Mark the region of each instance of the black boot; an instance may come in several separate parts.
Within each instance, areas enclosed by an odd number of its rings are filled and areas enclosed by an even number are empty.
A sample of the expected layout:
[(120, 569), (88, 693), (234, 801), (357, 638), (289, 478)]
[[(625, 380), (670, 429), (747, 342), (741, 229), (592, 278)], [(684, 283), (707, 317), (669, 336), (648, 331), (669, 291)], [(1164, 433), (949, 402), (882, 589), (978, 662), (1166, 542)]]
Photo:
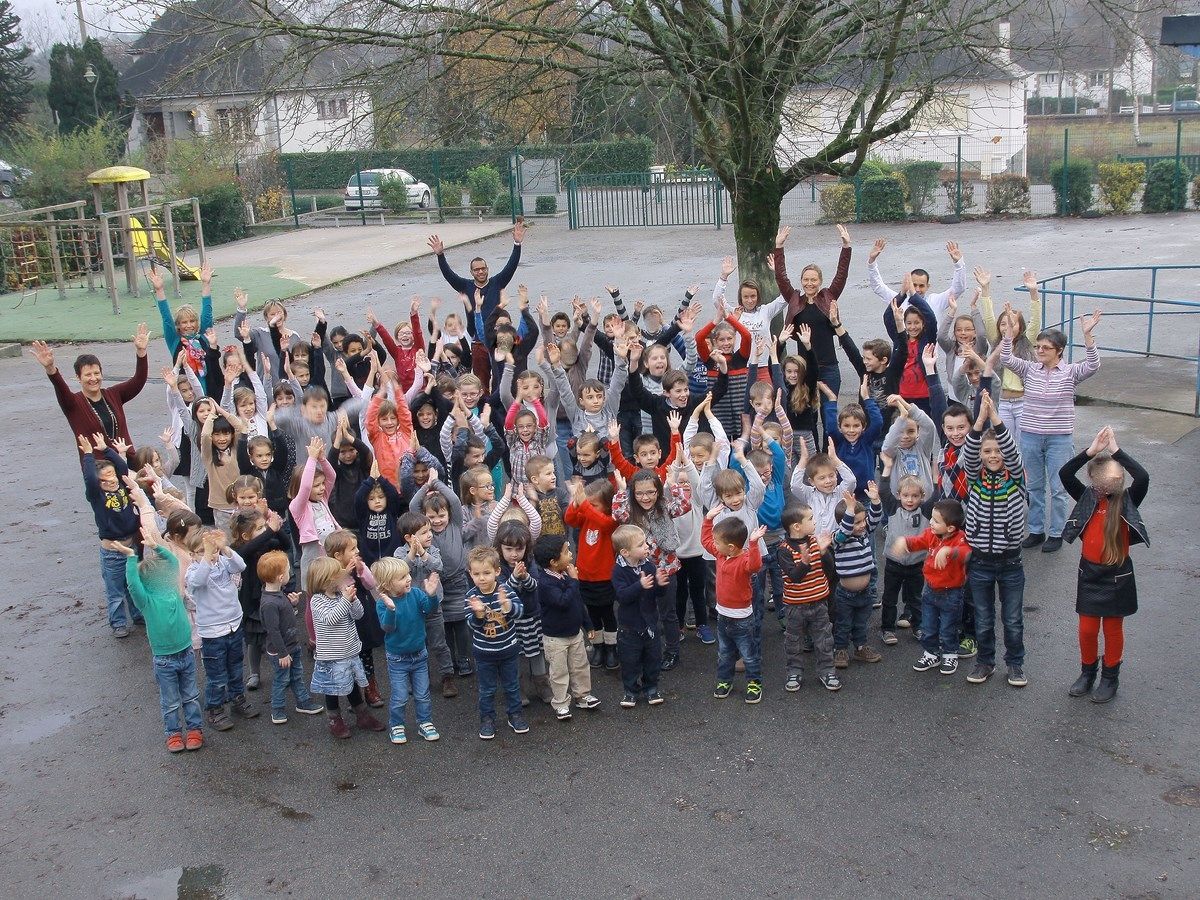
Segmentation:
[(1074, 697), (1081, 697), (1087, 695), (1091, 690), (1095, 681), (1099, 665), (1099, 661), (1088, 664), (1083, 664), (1081, 668), (1081, 673), (1079, 677), (1070, 687), (1068, 691), (1069, 696)]
[(614, 670), (620, 667), (616, 644), (605, 644), (604, 648), (605, 652), (605, 668), (609, 670)]
[(601, 643), (591, 643), (587, 650), (587, 654), (589, 665), (593, 668), (602, 668), (604, 665), (604, 645)]
[(1113, 699), (1118, 689), (1119, 674), (1121, 663), (1118, 663), (1111, 667), (1106, 665), (1102, 665), (1101, 677), (1098, 685), (1091, 696), (1092, 703), (1106, 703)]

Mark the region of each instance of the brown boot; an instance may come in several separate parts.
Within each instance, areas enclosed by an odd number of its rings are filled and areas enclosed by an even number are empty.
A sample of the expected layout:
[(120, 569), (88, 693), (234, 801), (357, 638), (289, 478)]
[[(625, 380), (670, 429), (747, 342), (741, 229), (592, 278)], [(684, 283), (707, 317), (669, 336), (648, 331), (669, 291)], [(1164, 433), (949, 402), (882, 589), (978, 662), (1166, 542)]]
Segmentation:
[(443, 698), (453, 698), (457, 696), (459, 692), (453, 675), (444, 675), (442, 681), (442, 686), (441, 690)]
[(329, 714), (329, 730), (333, 737), (340, 739), (348, 739), (351, 735), (351, 731), (339, 712)]
[(378, 691), (375, 679), (372, 676), (368, 681), (364, 694), (366, 702), (371, 708), (378, 708), (383, 707), (384, 703)]
[(385, 726), (371, 714), (367, 706), (363, 704), (355, 708), (356, 720), (356, 726), (360, 729), (375, 732), (382, 732), (386, 730)]
[(854, 659), (861, 662), (874, 663), (881, 661), (882, 657), (872, 646), (863, 644), (855, 650)]

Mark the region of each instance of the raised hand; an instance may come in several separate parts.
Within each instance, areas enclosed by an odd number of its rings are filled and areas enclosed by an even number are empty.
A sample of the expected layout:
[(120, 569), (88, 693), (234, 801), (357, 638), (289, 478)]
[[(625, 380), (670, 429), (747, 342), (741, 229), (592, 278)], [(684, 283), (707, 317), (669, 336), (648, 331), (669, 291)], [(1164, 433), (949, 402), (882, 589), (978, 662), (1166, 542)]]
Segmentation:
[(233, 295), (238, 311), (245, 312), (248, 304), (248, 294), (242, 287), (236, 287), (234, 290)]
[(102, 452), (107, 449), (107, 443), (105, 435), (103, 432), (97, 432), (92, 435), (91, 440), (93, 446), (97, 452)]
[(137, 328), (133, 336), (132, 341), (138, 356), (143, 358), (146, 354), (150, 337), (150, 332), (146, 323), (138, 323)]
[(309, 443), (307, 447), (307, 452), (310, 458), (319, 461), (324, 456), (325, 448), (323, 440), (318, 437), (314, 437)]
[(1086, 341), (1091, 341), (1093, 333), (1102, 316), (1102, 312), (1097, 308), (1090, 316), (1084, 315), (1080, 317), (1081, 324)]
[(1022, 277), (1022, 281), (1025, 287), (1032, 292), (1037, 290), (1037, 278), (1035, 273), (1030, 270), (1024, 270)]
[(31, 345), (35, 358), (48, 374), (55, 368), (54, 352), (45, 341), (35, 340)]
[(1093, 457), (1099, 453), (1104, 451), (1108, 445), (1109, 427), (1107, 425), (1101, 428), (1086, 451), (1087, 457)]
[(767, 529), (765, 525), (760, 525), (752, 531), (751, 531), (747, 539), (752, 542), (756, 542), (760, 540), (765, 536)]
[(878, 485), (874, 480), (867, 482), (866, 490), (866, 494), (872, 505), (876, 505), (880, 503), (880, 494)]
[(123, 457), (127, 455), (130, 449), (130, 445), (123, 440), (120, 435), (112, 440), (111, 445), (114, 450), (121, 456)]
[(667, 420), (670, 431), (674, 434), (679, 433), (679, 431), (682, 420), (681, 414), (676, 410), (672, 410), (667, 415)]
[(948, 241), (946, 245), (947, 252), (954, 263), (956, 264), (962, 259), (962, 253), (957, 242), (953, 241)]
[(775, 241), (776, 248), (782, 248), (790, 234), (790, 226), (783, 226), (778, 230)]
[(150, 270), (146, 275), (148, 281), (155, 292), (156, 296), (165, 292), (163, 277), (159, 269), (156, 267)]
[(980, 265), (973, 268), (973, 274), (976, 281), (980, 288), (986, 292), (989, 290), (992, 279), (991, 273)]
[(411, 317), (419, 314), (421, 301), (419, 295), (414, 295), (410, 301), (409, 316)]
[[(200, 271), (200, 276), (203, 288), (208, 288), (211, 284), (211, 282), (214, 272), (211, 262), (206, 259), (203, 264)], [(208, 290), (203, 291), (207, 294)]]
[(80, 434), (77, 437), (78, 446), (81, 452), (85, 455), (93, 453), (93, 447), (87, 436)]
[(957, 295), (952, 291), (948, 291), (946, 296), (948, 309), (951, 315), (952, 316), (957, 314)]
[(880, 238), (875, 240), (872, 248), (868, 256), (868, 264), (874, 264), (881, 253), (882, 253), (886, 246), (886, 239)]
[(868, 377), (864, 375), (861, 380), (860, 391), (860, 399), (866, 401), (869, 397)]
[(512, 235), (514, 243), (520, 245), (524, 239), (526, 226), (523, 217), (518, 217), (512, 229)]
[(842, 224), (837, 224), (836, 227), (843, 247), (847, 247), (851, 246), (851, 240), (850, 235), (846, 227)]
[[(904, 323), (903, 314), (897, 300), (893, 298), (890, 304), (892, 314), (897, 331), (904, 332)], [(906, 288), (911, 288), (911, 279), (906, 276)]]
[(437, 255), (442, 255), (445, 249), (444, 244), (438, 235), (434, 234), (428, 238), (427, 243), (431, 250)]
[(828, 320), (835, 329), (839, 328), (841, 324), (838, 300), (835, 298), (830, 301), (829, 307)]
[(911, 273), (905, 273), (902, 284), (902, 292), (905, 297), (910, 296), (915, 293)]
[(927, 374), (933, 374), (936, 370), (936, 363), (937, 345), (932, 342), (927, 344), (922, 353), (922, 360)]

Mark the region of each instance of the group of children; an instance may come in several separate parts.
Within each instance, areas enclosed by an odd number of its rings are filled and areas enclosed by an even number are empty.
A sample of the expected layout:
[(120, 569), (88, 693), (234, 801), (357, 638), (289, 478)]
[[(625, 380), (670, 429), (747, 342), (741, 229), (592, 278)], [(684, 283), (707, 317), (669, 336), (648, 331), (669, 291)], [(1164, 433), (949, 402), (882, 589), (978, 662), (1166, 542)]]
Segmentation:
[[(741, 671), (746, 704), (763, 699), (763, 622), (772, 610), (783, 631), (785, 690), (800, 691), (808, 652), (822, 687), (837, 692), (851, 663), (874, 664), (883, 657), (867, 636), (875, 607), (884, 646), (907, 628), (922, 644), (914, 669), (953, 675), (961, 658), (978, 657), (967, 681), (981, 684), (995, 672), (995, 597), (1001, 602), (1008, 684), (1024, 686), (1022, 545), (1027, 497), (1021, 455), (992, 387), (996, 361), (971, 313), (941, 322), (915, 269), (884, 311), (888, 339), (853, 343), (839, 319), (840, 283), (823, 289), (819, 267), (805, 267), (800, 290), (786, 288), (781, 240), (773, 261), (782, 296), (769, 304), (750, 278), (726, 304), (727, 259), (714, 293), (712, 321), (698, 329), (693, 287), (674, 317), (655, 305), (628, 312), (613, 287), (614, 314), (579, 298), (551, 317), (546, 297), (534, 309), (522, 285), (515, 310), (475, 264), (462, 307), (438, 321), (436, 300), (423, 327), (419, 299), (392, 332), (370, 312), (362, 334), (328, 325), (320, 309), (310, 336), (291, 331), (283, 303), (267, 303), (263, 325), (250, 325), (241, 291), (233, 344), (222, 347), (213, 329), (206, 268), (204, 310), (166, 304), (161, 277), (152, 276), (175, 365), (163, 371), (169, 420), (158, 447), (133, 448), (100, 434), (78, 436), (88, 494), (105, 550), (127, 558), (120, 575), (151, 642), (169, 751), (201, 747), (204, 722), (220, 731), (259, 714), (247, 698), (270, 669), (272, 723), (288, 722), (288, 690), (297, 714), (327, 713), (332, 736), (348, 739), (354, 726), (406, 743), (406, 705), (413, 700), (417, 735), (435, 742), (431, 685), (452, 699), (462, 678), (476, 679), (481, 739), (494, 738), (500, 689), (510, 730), (525, 734), (530, 697), (546, 702), (561, 721), (602, 704), (592, 692), (592, 670), (621, 670), (621, 707), (663, 704), (662, 674), (676, 668), (687, 632), (717, 648), (714, 697), (728, 698)], [(1132, 586), (1112, 588), (1114, 574), (1132, 573), (1127, 546), (1147, 538), (1137, 511), (1148, 479), (1107, 430), (1064, 470), (1064, 482), (1080, 502), (1069, 528), (1083, 540), (1088, 602), (1081, 573), (1080, 632), (1083, 671), (1071, 694), (1088, 694), (1099, 667), (1098, 633), (1105, 631), (1104, 680), (1092, 699), (1111, 699), (1120, 662), (1120, 618), (1137, 608)], [(857, 396), (846, 404), (813, 346), (835, 337), (860, 376)], [(375, 656), (383, 647), (390, 696), (379, 693)], [(205, 661), (202, 718), (194, 651)], [(1087, 464), (1094, 489), (1083, 489), (1072, 473)], [(1011, 339), (1019, 317), (1007, 310), (1001, 333)], [(785, 311), (786, 327), (775, 333), (770, 317)], [(841, 228), (844, 266), (849, 265), (849, 235)], [(370, 711), (388, 703), (386, 726)]]

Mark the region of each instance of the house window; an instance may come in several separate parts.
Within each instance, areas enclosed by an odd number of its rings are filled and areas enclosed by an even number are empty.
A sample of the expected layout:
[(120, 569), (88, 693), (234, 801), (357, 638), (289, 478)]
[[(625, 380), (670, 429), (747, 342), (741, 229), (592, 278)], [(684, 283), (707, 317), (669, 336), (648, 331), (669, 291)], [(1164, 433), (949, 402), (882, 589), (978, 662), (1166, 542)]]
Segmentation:
[(912, 131), (922, 133), (949, 132), (964, 132), (968, 129), (969, 119), (970, 97), (962, 94), (944, 94), (933, 98), (917, 115), (913, 122)]
[(217, 129), (221, 134), (234, 140), (243, 141), (250, 140), (256, 137), (255, 116), (254, 112), (249, 107), (216, 109)]
[(337, 99), (321, 100), (316, 100), (316, 106), (317, 116), (319, 120), (325, 121), (337, 119), (343, 119), (348, 117), (348, 101), (342, 97)]
[(1059, 79), (1059, 74), (1055, 72), (1048, 73), (1042, 73), (1039, 77), (1040, 82), (1043, 84), (1050, 85), (1057, 84)]
[(1103, 71), (1094, 71), (1087, 74), (1087, 86), (1091, 88), (1101, 88), (1107, 86), (1107, 73)]

